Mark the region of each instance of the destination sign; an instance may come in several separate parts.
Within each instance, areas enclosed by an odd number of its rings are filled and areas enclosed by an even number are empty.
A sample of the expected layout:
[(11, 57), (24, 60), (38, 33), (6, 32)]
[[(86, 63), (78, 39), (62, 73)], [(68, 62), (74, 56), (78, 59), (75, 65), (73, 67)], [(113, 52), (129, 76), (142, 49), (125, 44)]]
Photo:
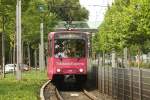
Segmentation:
[(65, 33), (60, 34), (62, 33), (58, 34), (55, 34), (55, 39), (85, 39), (85, 38), (84, 34), (74, 33), (70, 33), (72, 34), (68, 33), (63, 34)]
[(80, 66), (78, 65), (83, 66), (86, 65), (84, 63), (80, 63), (68, 62), (56, 62), (57, 65), (66, 66)]

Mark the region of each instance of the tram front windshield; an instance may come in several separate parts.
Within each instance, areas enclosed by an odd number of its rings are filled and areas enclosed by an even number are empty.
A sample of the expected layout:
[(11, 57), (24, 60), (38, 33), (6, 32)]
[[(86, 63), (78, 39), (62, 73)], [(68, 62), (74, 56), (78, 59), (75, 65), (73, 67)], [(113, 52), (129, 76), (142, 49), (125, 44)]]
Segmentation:
[(85, 57), (85, 53), (86, 55), (85, 50), (85, 40), (81, 39), (55, 39), (54, 43), (55, 47), (54, 52), (56, 58), (67, 58), (74, 57), (72, 58), (76, 57), (78, 58), (82, 57)]

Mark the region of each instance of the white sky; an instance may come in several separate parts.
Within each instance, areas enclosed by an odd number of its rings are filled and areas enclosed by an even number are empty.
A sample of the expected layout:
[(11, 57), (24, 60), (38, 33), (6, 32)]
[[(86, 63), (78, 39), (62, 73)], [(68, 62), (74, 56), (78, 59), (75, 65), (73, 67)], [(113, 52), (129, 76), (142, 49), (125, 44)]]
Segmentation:
[(101, 22), (103, 21), (104, 15), (107, 9), (107, 5), (111, 5), (114, 0), (80, 0), (80, 4), (86, 8), (89, 12), (89, 21), (88, 21), (91, 27), (98, 27)]

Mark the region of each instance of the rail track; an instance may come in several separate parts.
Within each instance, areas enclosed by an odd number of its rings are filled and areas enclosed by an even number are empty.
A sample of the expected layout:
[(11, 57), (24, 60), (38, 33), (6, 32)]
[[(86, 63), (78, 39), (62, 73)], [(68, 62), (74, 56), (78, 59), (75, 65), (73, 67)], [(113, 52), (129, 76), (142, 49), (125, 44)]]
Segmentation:
[(84, 89), (80, 88), (82, 89), (65, 89), (65, 88), (64, 86), (62, 90), (62, 87), (61, 89), (59, 88), (60, 86), (58, 88), (56, 84), (53, 84), (50, 80), (48, 81), (44, 84), (43, 85), (41, 88), (40, 92), (40, 96), (41, 100), (77, 100), (75, 99), (82, 100), (98, 100), (98, 98), (97, 98), (93, 95), (89, 93), (89, 92)]
[(99, 100), (97, 98), (89, 93), (85, 90), (81, 90), (83, 91), (60, 91), (60, 95), (62, 96), (63, 100)]

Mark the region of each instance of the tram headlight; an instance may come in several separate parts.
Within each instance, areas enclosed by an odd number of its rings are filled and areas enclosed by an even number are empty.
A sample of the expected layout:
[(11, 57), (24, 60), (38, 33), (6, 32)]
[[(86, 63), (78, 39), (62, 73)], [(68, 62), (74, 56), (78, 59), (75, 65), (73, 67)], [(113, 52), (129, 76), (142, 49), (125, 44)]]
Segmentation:
[(59, 72), (62, 70), (58, 69), (55, 71)]
[(83, 71), (82, 67), (81, 69), (79, 69), (80, 72), (84, 72)]

